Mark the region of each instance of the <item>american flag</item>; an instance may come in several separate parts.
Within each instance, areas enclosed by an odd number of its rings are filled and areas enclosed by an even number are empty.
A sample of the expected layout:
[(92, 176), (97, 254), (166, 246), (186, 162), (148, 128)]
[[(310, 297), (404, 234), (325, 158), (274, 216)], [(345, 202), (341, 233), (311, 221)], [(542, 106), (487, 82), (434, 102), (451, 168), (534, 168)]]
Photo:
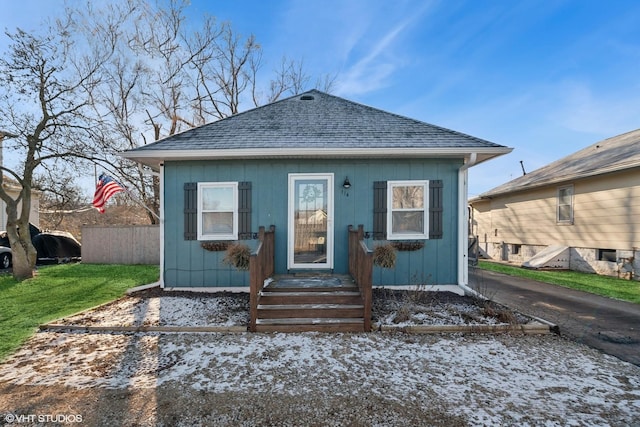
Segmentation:
[(96, 191), (94, 195), (93, 205), (99, 212), (104, 213), (105, 211), (104, 206), (110, 197), (117, 193), (126, 190), (123, 186), (115, 180), (104, 173), (100, 175), (96, 188)]

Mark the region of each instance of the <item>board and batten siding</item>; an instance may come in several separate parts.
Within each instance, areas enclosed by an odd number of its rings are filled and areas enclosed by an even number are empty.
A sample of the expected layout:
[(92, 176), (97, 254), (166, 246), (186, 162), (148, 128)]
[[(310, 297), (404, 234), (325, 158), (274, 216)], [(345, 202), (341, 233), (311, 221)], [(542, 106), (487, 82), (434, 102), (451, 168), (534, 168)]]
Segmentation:
[[(605, 248), (627, 250), (640, 246), (640, 173), (635, 170), (621, 173), (603, 175), (538, 189), (501, 196), (488, 200), (481, 200), (473, 203), (473, 229), (482, 242), (495, 243), (505, 242), (511, 244), (538, 245), (542, 246), (555, 245), (584, 248)], [(557, 188), (573, 184), (574, 194), (573, 205), (574, 219), (573, 224), (561, 224), (556, 221), (557, 195)]]
[[(373, 182), (385, 180), (443, 180), (443, 239), (426, 240), (424, 249), (411, 252), (399, 252), (396, 268), (391, 270), (374, 268), (374, 285), (442, 284), (457, 284), (457, 178), (462, 159), (350, 160), (271, 159), (267, 160), (236, 160), (175, 162), (169, 161), (164, 163), (165, 237), (164, 276), (166, 287), (248, 286), (248, 274), (222, 264), (223, 252), (212, 252), (202, 249), (200, 240), (184, 240), (184, 184), (188, 182), (221, 182), (232, 181), (252, 183), (251, 225), (256, 233), (259, 226), (275, 225), (275, 274), (287, 274), (287, 251), (288, 173), (334, 173), (334, 222), (335, 242), (334, 273), (348, 274), (347, 226), (363, 224), (366, 231), (373, 230)], [(341, 186), (347, 176), (352, 187), (347, 190)], [(370, 248), (382, 242), (371, 239), (366, 242)], [(256, 240), (243, 241), (255, 249)]]

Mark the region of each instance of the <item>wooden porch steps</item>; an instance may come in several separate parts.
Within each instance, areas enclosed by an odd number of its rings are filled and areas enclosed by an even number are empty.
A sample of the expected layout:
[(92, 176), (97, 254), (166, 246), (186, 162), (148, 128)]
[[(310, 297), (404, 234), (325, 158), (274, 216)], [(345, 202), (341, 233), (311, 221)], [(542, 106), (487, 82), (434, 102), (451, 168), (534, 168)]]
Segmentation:
[(359, 292), (345, 291), (328, 291), (324, 289), (317, 291), (306, 291), (302, 292), (298, 291), (283, 292), (279, 291), (261, 292), (259, 302), (262, 305), (302, 304), (361, 304), (361, 297)]
[(258, 318), (256, 325), (256, 331), (259, 332), (363, 332), (364, 326), (364, 321), (362, 318), (358, 319), (354, 318), (345, 319), (309, 318), (264, 319)]
[(356, 286), (344, 283), (339, 286), (313, 286), (279, 287), (277, 285), (263, 288), (258, 297), (256, 332), (305, 332), (309, 331), (326, 332), (362, 332), (364, 328), (364, 307), (361, 295)]

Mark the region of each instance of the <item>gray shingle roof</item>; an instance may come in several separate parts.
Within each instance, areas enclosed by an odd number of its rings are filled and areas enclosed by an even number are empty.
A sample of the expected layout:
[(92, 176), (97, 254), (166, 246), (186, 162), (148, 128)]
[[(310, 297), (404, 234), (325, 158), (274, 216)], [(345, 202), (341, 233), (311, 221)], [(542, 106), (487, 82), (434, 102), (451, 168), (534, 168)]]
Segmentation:
[(489, 158), (511, 151), (507, 147), (458, 132), (373, 108), (315, 90), (307, 92), (213, 122), (123, 153), (124, 157), (136, 159), (142, 156), (151, 156), (153, 152), (164, 153), (187, 150), (248, 150), (255, 149), (281, 151), (285, 149), (375, 149), (380, 148), (397, 149), (428, 148), (444, 150), (451, 149), (457, 151), (483, 149), (493, 153)]
[(478, 196), (478, 198), (494, 197), (498, 195), (540, 187), (547, 185), (555, 185), (593, 176), (640, 167), (640, 129), (603, 140), (527, 174), (501, 185)]

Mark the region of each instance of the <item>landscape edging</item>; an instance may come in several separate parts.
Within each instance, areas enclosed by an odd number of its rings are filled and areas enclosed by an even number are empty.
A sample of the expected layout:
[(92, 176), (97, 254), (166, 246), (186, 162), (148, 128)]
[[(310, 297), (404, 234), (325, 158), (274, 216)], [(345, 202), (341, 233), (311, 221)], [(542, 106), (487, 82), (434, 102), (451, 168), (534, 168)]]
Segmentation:
[[(403, 326), (391, 325), (380, 325), (376, 330), (384, 333), (395, 332), (423, 334), (452, 333), (505, 333), (514, 332), (528, 334), (548, 334), (552, 331), (548, 325), (535, 323), (534, 324), (512, 325), (407, 325)], [(40, 325), (40, 331), (56, 331), (60, 332), (67, 331), (100, 332), (133, 332), (198, 333), (242, 333), (247, 332), (247, 326), (129, 326), (100, 326), (70, 325), (52, 323)]]
[(549, 334), (551, 331), (549, 325), (534, 323), (532, 324), (504, 325), (407, 325), (403, 326), (389, 325), (380, 325), (379, 330), (382, 332), (398, 332), (422, 334), (453, 333), (500, 333), (517, 332), (527, 334)]

